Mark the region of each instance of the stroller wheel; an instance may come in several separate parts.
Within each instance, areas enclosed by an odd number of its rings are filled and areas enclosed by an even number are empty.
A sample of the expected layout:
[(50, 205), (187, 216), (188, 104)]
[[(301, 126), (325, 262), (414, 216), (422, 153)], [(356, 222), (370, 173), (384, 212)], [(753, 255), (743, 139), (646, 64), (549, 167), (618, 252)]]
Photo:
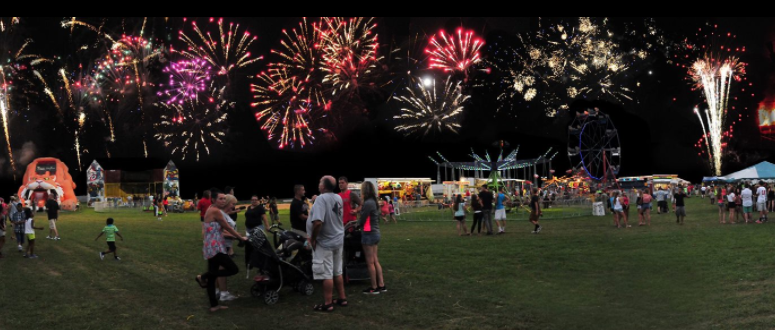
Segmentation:
[(262, 296), (263, 295), (265, 290), (264, 286), (257, 283), (252, 286), (250, 291), (252, 296), (257, 298)]
[(279, 294), (277, 291), (271, 290), (267, 290), (269, 291), (264, 292), (264, 300), (267, 305), (273, 305), (277, 303), (279, 299)]
[(297, 285), (295, 289), (303, 295), (307, 296), (311, 296), (314, 292), (314, 287), (312, 283), (305, 280), (301, 280)]

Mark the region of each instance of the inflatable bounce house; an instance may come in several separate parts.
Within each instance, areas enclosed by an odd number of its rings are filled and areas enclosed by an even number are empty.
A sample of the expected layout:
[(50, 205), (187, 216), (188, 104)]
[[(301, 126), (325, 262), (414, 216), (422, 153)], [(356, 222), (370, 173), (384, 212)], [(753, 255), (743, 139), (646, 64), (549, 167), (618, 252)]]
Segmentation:
[(36, 210), (44, 208), (45, 203), (48, 199), (50, 194), (54, 194), (62, 210), (75, 211), (78, 203), (74, 190), (76, 187), (66, 165), (58, 159), (54, 158), (38, 158), (28, 165), (26, 172), (22, 178), (23, 182), (19, 190), (18, 195), (24, 206), (33, 206)]

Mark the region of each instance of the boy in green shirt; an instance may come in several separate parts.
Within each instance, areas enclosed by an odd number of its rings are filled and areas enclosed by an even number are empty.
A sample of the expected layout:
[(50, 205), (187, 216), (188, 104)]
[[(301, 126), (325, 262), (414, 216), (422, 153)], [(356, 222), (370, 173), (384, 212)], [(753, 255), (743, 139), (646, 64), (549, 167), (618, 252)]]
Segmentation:
[(106, 236), (109, 250), (105, 252), (100, 252), (99, 256), (101, 260), (104, 260), (105, 255), (113, 253), (115, 260), (119, 261), (122, 260), (118, 257), (116, 252), (115, 237), (117, 235), (121, 238), (122, 242), (124, 240), (123, 236), (119, 233), (119, 229), (114, 225), (114, 218), (108, 218), (106, 225), (103, 229), (101, 233), (95, 239), (96, 242), (104, 233)]

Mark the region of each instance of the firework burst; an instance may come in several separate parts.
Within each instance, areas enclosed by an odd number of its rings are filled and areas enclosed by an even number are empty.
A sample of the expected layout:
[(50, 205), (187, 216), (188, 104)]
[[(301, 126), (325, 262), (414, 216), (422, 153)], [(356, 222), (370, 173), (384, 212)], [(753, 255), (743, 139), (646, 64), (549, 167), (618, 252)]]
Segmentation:
[(186, 101), (195, 100), (201, 92), (204, 92), (211, 77), (211, 66), (201, 59), (196, 59), (192, 60), (185, 60), (173, 62), (162, 71), (170, 76), (167, 85), (159, 85), (163, 90), (158, 92), (157, 95), (167, 100), (163, 101), (168, 104), (173, 103), (177, 103), (181, 104)]
[(357, 17), (353, 18), (333, 17), (323, 17), (321, 25), (320, 44), (323, 54), (321, 70), (325, 73), (323, 83), (331, 86), (332, 95), (340, 94), (355, 93), (362, 87), (373, 87), (372, 81), (377, 69), (377, 64), (383, 59), (378, 54), (378, 37), (374, 30), (377, 26), (373, 18)]
[(252, 87), (256, 101), (250, 105), (259, 109), (255, 115), (257, 121), (262, 122), (261, 128), (270, 140), (276, 140), (279, 149), (298, 147), (302, 148), (314, 142), (315, 138), (309, 124), (316, 112), (322, 111), (321, 106), (310, 98), (309, 88), (304, 80), (297, 79), (288, 75), (285, 69), (273, 69), (268, 72), (261, 73), (258, 77), (261, 83)]
[(482, 59), (480, 50), (484, 43), (473, 31), (460, 28), (456, 30), (456, 36), (448, 34), (442, 30), (438, 34), (431, 37), (426, 53), (430, 55), (429, 62), (429, 69), (440, 69), (447, 73), (458, 72), (465, 74), (467, 76), (471, 67), (481, 62)]
[(226, 121), (228, 117), (226, 110), (235, 105), (228, 102), (222, 98), (224, 88), (217, 89), (211, 85), (207, 96), (196, 99), (190, 99), (183, 103), (169, 103), (162, 102), (156, 103), (162, 113), (160, 121), (154, 125), (157, 130), (155, 138), (163, 143), (174, 154), (180, 154), (184, 160), (188, 157), (194, 157), (198, 162), (202, 157), (210, 155), (210, 146), (216, 144), (223, 144), (227, 125)]
[[(646, 21), (644, 33), (631, 28), (620, 35), (612, 31), (608, 26), (608, 19), (603, 19), (599, 24), (592, 19), (583, 17), (571, 24), (562, 22), (556, 23), (544, 22), (537, 33), (517, 36), (521, 47), (500, 49), (497, 41), (493, 44), (495, 56), (491, 63), (497, 70), (504, 74), (501, 83), (504, 91), (498, 98), (501, 103), (501, 108), (509, 107), (514, 109), (516, 104), (526, 102), (540, 102), (548, 116), (554, 116), (560, 111), (567, 110), (571, 102), (578, 98), (593, 99), (605, 99), (620, 103), (633, 100), (635, 77), (640, 72), (640, 68), (657, 52), (666, 47), (664, 39), (654, 37), (658, 32), (651, 21)], [(625, 43), (626, 38), (649, 41)]]
[(421, 134), (426, 137), (429, 133), (441, 133), (448, 130), (454, 133), (459, 132), (465, 102), (471, 97), (462, 93), (461, 81), (456, 82), (449, 76), (443, 84), (438, 86), (434, 79), (425, 80), (417, 77), (415, 86), (406, 88), (408, 94), (395, 98), (406, 106), (401, 109), (400, 115), (393, 117), (402, 123), (395, 128), (406, 135)]
[(255, 115), (269, 140), (275, 141), (280, 149), (299, 147), (303, 148), (314, 142), (316, 130), (310, 127), (314, 124), (321, 124), (317, 120), (325, 116), (332, 106), (326, 96), (322, 80), (322, 72), (319, 68), (323, 55), (319, 46), (320, 38), (320, 27), (316, 24), (308, 24), (306, 18), (297, 27), (289, 32), (283, 29), (282, 48), (270, 52), (278, 57), (279, 61), (268, 64), (269, 69), (256, 76), (257, 82), (250, 86), (255, 101), (250, 105), (258, 110)]
[[(256, 41), (257, 37), (252, 35), (247, 31), (240, 32), (239, 24), (230, 23), (225, 27), (223, 19), (221, 18), (217, 20), (218, 37), (214, 37), (209, 31), (203, 32), (194, 20), (191, 24), (194, 32), (193, 37), (186, 34), (183, 30), (179, 31), (179, 39), (185, 43), (187, 48), (180, 51), (182, 55), (192, 60), (203, 59), (215, 68), (218, 75), (227, 76), (231, 74), (236, 70), (251, 65), (264, 57), (254, 57), (249, 50), (250, 46)], [(209, 18), (210, 25), (215, 22), (215, 18)]]

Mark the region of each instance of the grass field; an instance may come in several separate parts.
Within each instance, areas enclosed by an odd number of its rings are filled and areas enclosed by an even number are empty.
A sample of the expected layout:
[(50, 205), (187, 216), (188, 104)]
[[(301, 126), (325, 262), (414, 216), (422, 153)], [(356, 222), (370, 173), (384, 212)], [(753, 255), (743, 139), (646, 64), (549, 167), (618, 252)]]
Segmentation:
[[(322, 299), (317, 283), (315, 295), (306, 298), (289, 289), (282, 290), (279, 304), (267, 307), (262, 300), (248, 296), (251, 282), (245, 279), (244, 266), (241, 274), (229, 279), (230, 289), (242, 297), (227, 304), (231, 309), (209, 315), (206, 294), (192, 279), (206, 267), (201, 252), (200, 225), (197, 214), (173, 215), (158, 223), (150, 214), (119, 212), (113, 217), (127, 241), (117, 243), (122, 261), (100, 260), (97, 252), (106, 248), (104, 237), (94, 242), (108, 215), (87, 211), (64, 215), (59, 224), (62, 240), (58, 242), (38, 238), (37, 260), (22, 259), (11, 242), (6, 243), (0, 263), (0, 329), (264, 329), (752, 329), (771, 329), (775, 324), (775, 268), (773, 261), (775, 225), (718, 224), (717, 209), (705, 200), (689, 199), (687, 224), (678, 226), (673, 215), (654, 215), (651, 228), (613, 229), (611, 217), (600, 218), (586, 217), (543, 221), (544, 231), (538, 235), (530, 235), (532, 227), (525, 221), (510, 221), (507, 234), (495, 237), (457, 237), (454, 222), (409, 222), (382, 226), (381, 260), (390, 292), (375, 297), (360, 294), (366, 283), (353, 283), (347, 287), (351, 307), (320, 315), (310, 309)], [(39, 238), (46, 236), (46, 231), (37, 233)]]

